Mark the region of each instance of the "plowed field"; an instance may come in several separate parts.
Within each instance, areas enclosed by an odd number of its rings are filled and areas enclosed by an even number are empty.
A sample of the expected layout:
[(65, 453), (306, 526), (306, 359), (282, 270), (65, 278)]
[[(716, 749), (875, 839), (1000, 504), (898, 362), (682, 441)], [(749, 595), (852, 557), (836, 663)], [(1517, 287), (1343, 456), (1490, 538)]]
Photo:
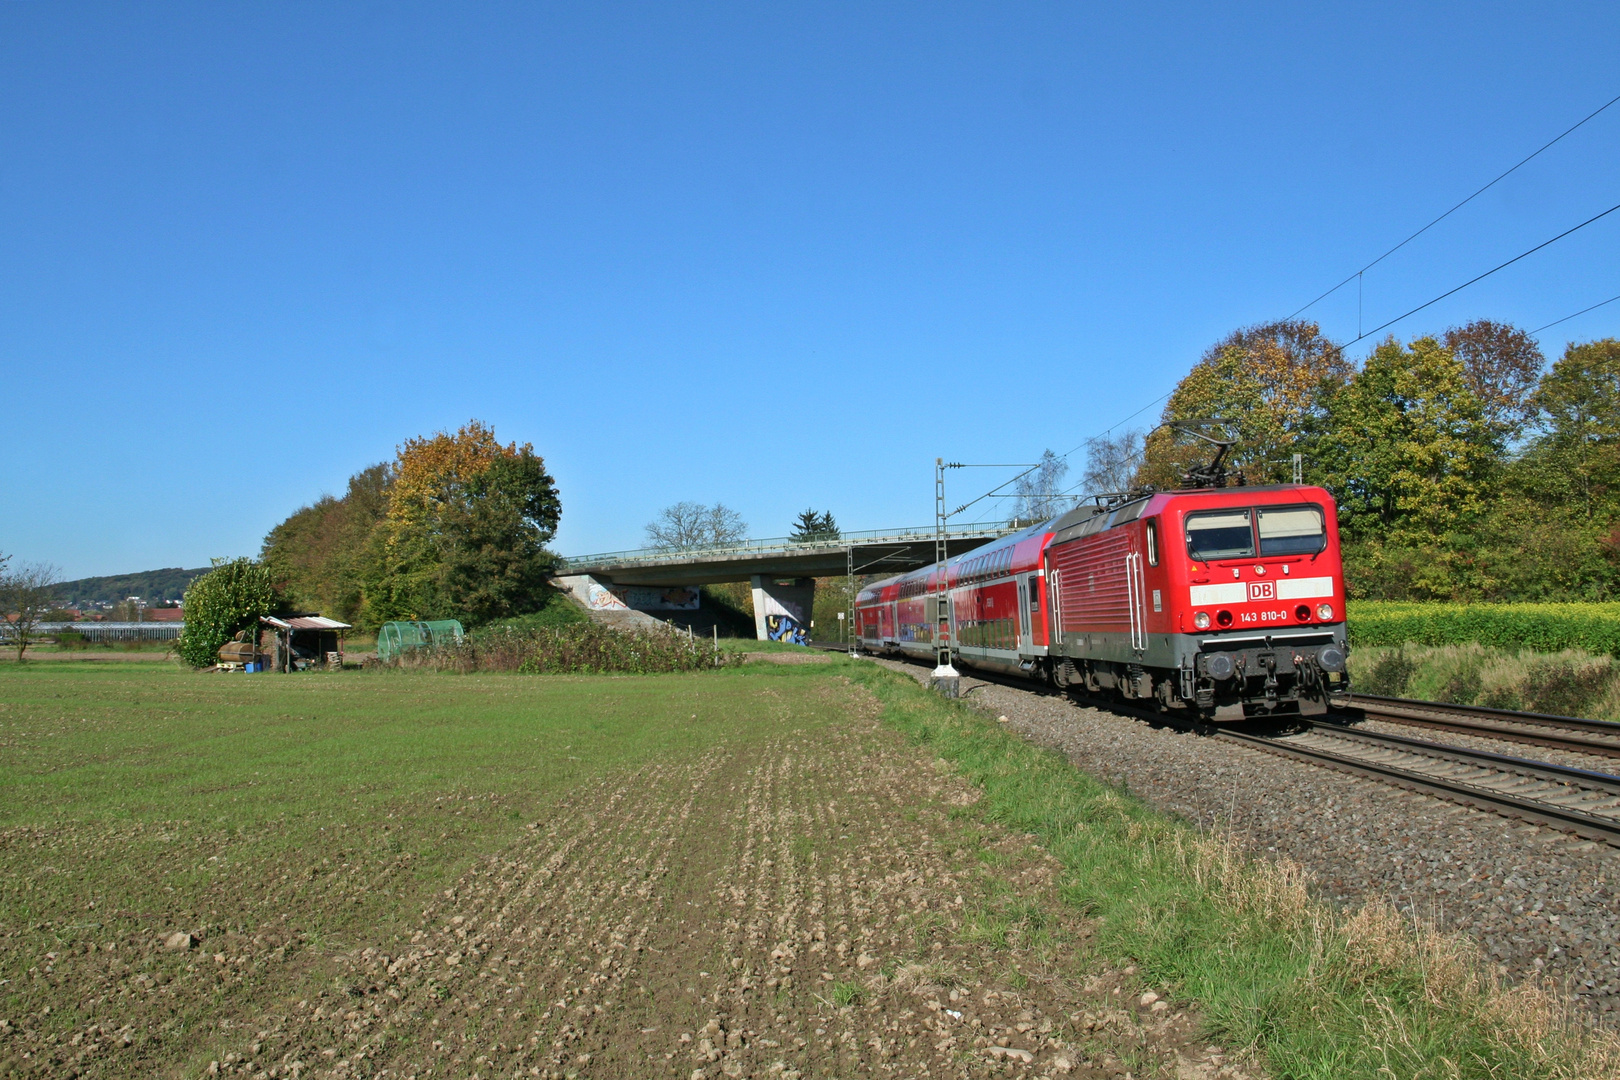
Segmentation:
[[(876, 702), (827, 664), (637, 680), (355, 675), (230, 681), (172, 673), (9, 673), (0, 682), (0, 775), (14, 794), (0, 838), (0, 1076), (540, 1077), (770, 1077), (1047, 1075), (1212, 1077), (1244, 1075), (1196, 1037), (1196, 1021), (1091, 955), (1088, 924), (1058, 900), (1058, 865), (1028, 838), (980, 820), (976, 792), (880, 722)], [(455, 750), (458, 708), (479, 717), (460, 732), (478, 748), (447, 784), (443, 756), (420, 753), (421, 708), (431, 708), (435, 746)], [(276, 760), (242, 750), (237, 766), (222, 766), (206, 751), (275, 740)], [(187, 818), (163, 816), (156, 789), (185, 804)], [(369, 749), (361, 757), (341, 736), (346, 728)]]

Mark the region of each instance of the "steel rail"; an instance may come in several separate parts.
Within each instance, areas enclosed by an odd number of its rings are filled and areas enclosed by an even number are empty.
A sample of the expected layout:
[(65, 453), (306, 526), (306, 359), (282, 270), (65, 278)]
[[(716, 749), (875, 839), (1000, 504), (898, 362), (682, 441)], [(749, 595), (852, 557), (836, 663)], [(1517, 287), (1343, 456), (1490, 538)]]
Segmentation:
[[(1482, 707), (1354, 694), (1349, 705), (1366, 718), (1607, 757), (1620, 757), (1620, 723)], [(1609, 736), (1611, 741), (1583, 738), (1578, 735), (1558, 732), (1576, 732)]]
[[(1509, 771), (1558, 782), (1578, 784), (1620, 798), (1620, 776), (1548, 762), (1440, 743), (1383, 732), (1347, 727), (1340, 724), (1306, 718), (1303, 722), (1309, 731), (1318, 731), (1331, 736), (1410, 749), (1438, 758), (1469, 764), (1483, 763)], [(1620, 821), (1620, 809), (1615, 818)]]
[[(1620, 817), (1608, 817), (1538, 799), (1523, 798), (1512, 794), (1301, 743), (1223, 728), (1215, 737), (1345, 772), (1367, 776), (1396, 786), (1568, 832), (1620, 848)], [(1371, 742), (1392, 742), (1439, 759), (1477, 765), (1492, 765), (1501, 761), (1500, 771), (1549, 779), (1620, 796), (1620, 777), (1498, 755), (1378, 733), (1361, 732), (1333, 725), (1311, 724), (1311, 729), (1328, 729), (1328, 733)]]
[[(1339, 771), (1368, 777), (1388, 784), (1620, 847), (1620, 815), (1609, 817), (1537, 799), (1528, 798), (1438, 776), (1270, 736), (1192, 722), (1169, 713), (1110, 700), (1075, 695), (1081, 702), (1159, 724), (1164, 724)], [(1460, 764), (1488, 767), (1548, 781), (1569, 784), (1620, 798), (1620, 777), (1378, 732), (1359, 731), (1338, 723), (1297, 718), (1308, 729), (1367, 743), (1393, 746)]]
[[(1066, 695), (1076, 702), (1145, 721), (1243, 745), (1253, 749), (1368, 778), (1463, 805), (1563, 831), (1620, 848), (1620, 808), (1613, 817), (1483, 787), (1301, 743), (1193, 721), (1170, 712), (1076, 692), (1073, 688)], [(1464, 765), (1479, 766), (1599, 792), (1620, 799), (1620, 776), (1573, 768), (1379, 732), (1357, 730), (1338, 722), (1292, 717), (1278, 717), (1324, 733), (1370, 744), (1391, 746)], [(971, 670), (972, 678), (1038, 693), (1064, 693), (984, 671)]]

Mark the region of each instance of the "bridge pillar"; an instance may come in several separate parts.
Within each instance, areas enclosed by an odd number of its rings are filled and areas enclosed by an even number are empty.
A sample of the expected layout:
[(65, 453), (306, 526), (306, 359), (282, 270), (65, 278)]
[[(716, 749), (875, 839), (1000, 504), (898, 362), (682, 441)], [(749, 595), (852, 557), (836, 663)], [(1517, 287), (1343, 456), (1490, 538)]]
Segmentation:
[(751, 579), (753, 604), (758, 640), (777, 640), (804, 644), (809, 640), (811, 614), (813, 610), (814, 578), (790, 578), (753, 575)]

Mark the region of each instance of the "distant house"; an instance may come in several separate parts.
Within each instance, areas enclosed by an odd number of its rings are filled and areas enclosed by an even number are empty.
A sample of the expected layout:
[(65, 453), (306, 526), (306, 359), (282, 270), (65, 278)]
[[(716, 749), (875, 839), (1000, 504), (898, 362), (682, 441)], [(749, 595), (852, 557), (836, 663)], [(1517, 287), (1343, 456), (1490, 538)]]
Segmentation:
[(178, 607), (156, 607), (147, 609), (142, 613), (141, 621), (156, 622), (178, 622), (183, 621), (184, 617), (183, 609)]

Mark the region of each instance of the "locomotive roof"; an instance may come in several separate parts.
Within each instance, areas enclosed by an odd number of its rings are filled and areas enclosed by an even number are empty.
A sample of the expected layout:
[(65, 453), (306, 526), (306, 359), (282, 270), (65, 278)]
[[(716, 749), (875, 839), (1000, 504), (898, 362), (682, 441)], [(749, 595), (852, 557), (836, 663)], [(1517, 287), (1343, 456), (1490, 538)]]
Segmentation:
[(1254, 494), (1293, 493), (1311, 489), (1311, 485), (1277, 484), (1221, 488), (1195, 488), (1153, 492), (1111, 508), (1085, 507), (1078, 508), (1054, 522), (1052, 543), (1056, 544), (1100, 532), (1118, 525), (1126, 524), (1139, 518), (1155, 500), (1160, 500), (1160, 507), (1172, 498), (1192, 496)]
[[(1221, 488), (1191, 488), (1152, 492), (1127, 502), (1110, 507), (1091, 505), (1078, 506), (1055, 519), (1039, 523), (948, 559), (947, 565), (955, 565), (997, 549), (1014, 545), (1034, 535), (1051, 531), (1054, 544), (1097, 533), (1138, 519), (1157, 498), (1162, 504), (1173, 498), (1217, 494), (1225, 495), (1290, 493), (1316, 489), (1314, 485), (1274, 484)], [(897, 582), (934, 574), (936, 568), (932, 565), (870, 583), (861, 590), (861, 594), (873, 593)]]
[[(951, 556), (947, 561), (947, 566), (955, 566), (990, 552), (1013, 546), (1031, 537), (1051, 530), (1056, 522), (1050, 520), (1037, 523), (1016, 532), (1011, 533), (957, 555)], [(879, 590), (897, 582), (921, 576), (926, 577), (936, 573), (935, 564), (873, 582), (863, 587), (862, 592)]]

